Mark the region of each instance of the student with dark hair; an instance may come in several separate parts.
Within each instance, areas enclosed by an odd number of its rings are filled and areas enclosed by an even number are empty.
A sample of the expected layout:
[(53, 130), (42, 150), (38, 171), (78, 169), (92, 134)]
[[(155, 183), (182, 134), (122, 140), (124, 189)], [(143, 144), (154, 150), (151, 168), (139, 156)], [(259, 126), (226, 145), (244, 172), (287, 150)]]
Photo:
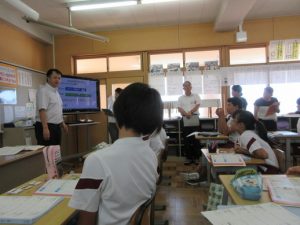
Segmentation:
[(276, 131), (277, 129), (277, 117), (276, 113), (280, 113), (279, 107), (279, 103), (277, 99), (277, 98), (272, 97), (273, 95), (273, 88), (271, 87), (266, 87), (264, 90), (263, 97), (256, 100), (254, 104), (255, 108), (254, 110), (254, 114), (255, 118), (260, 120), (265, 126), (268, 131)]
[(300, 166), (296, 166), (288, 168), (287, 173), (287, 175), (296, 175), (300, 176)]
[(238, 131), (240, 135), (238, 142), (235, 147), (235, 152), (250, 155), (256, 158), (264, 159), (266, 163), (266, 168), (264, 168), (262, 172), (267, 173), (278, 173), (279, 165), (275, 154), (271, 147), (267, 142), (267, 132), (263, 124), (259, 121), (257, 121), (251, 112), (242, 110), (237, 110), (233, 115), (233, 125), (234, 129)]
[[(118, 128), (116, 124), (116, 120), (115, 120), (114, 116), (110, 115), (108, 115), (108, 129), (112, 144), (113, 143), (119, 138)], [(119, 88), (116, 88), (115, 91), (115, 95), (113, 99), (113, 96), (109, 96), (108, 99), (108, 109), (112, 111), (113, 111), (113, 106), (115, 101), (121, 93), (123, 89)]]
[(35, 132), (38, 145), (47, 145), (45, 146), (54, 145), (61, 145), (61, 129), (62, 127), (66, 133), (68, 131), (68, 127), (63, 120), (62, 101), (60, 96), (58, 92), (58, 87), (60, 83), (62, 73), (57, 69), (49, 69), (47, 73), (47, 83), (43, 86), (37, 91), (36, 101), (38, 112), (37, 122), (35, 124)]
[(233, 121), (232, 114), (236, 111), (242, 109), (242, 102), (240, 98), (236, 97), (232, 97), (227, 99), (227, 116), (225, 116), (224, 111), (224, 110), (220, 108), (216, 110), (216, 114), (218, 115), (218, 128), (219, 132), (225, 135), (228, 135), (229, 137), (229, 141), (227, 145), (226, 143), (226, 147), (233, 147), (237, 140), (239, 136), (239, 134), (233, 129), (232, 124), (232, 119)]
[(139, 206), (151, 197), (155, 191), (156, 187), (156, 181), (158, 177), (157, 170), (157, 158), (154, 152), (149, 146), (149, 142), (143, 140), (143, 136), (158, 132), (161, 128), (163, 120), (163, 110), (161, 98), (158, 92), (154, 89), (145, 84), (139, 83), (134, 83), (125, 88), (116, 100), (114, 104), (114, 112), (119, 129), (119, 133), (120, 137), (110, 146), (100, 151), (97, 151), (89, 155), (84, 164), (82, 174), (71, 199), (69, 205), (74, 208), (80, 210), (78, 225), (87, 224), (91, 225), (110, 224), (127, 225), (130, 219)]
[(298, 98), (296, 102), (297, 106), (297, 112), (296, 110), (295, 114), (300, 114), (300, 98)]
[(245, 110), (246, 110), (248, 104), (245, 98), (242, 97), (243, 93), (242, 92), (242, 87), (239, 85), (233, 85), (231, 89), (232, 91), (232, 95), (233, 97), (237, 97), (241, 99), (242, 103), (242, 109)]

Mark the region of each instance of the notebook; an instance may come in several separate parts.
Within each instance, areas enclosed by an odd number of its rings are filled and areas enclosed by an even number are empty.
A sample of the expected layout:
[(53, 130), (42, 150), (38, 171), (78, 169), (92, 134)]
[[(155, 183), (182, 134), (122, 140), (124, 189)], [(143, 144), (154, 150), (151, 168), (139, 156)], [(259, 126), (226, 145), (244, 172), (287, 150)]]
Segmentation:
[(73, 193), (78, 182), (79, 178), (77, 179), (68, 180), (66, 179), (53, 179), (49, 180), (34, 193), (36, 195), (64, 196), (72, 196)]
[(241, 156), (242, 155), (236, 154), (211, 154), (211, 160), (213, 165), (216, 166), (246, 166), (245, 162)]
[(0, 196), (0, 223), (13, 224), (31, 224), (35, 222), (42, 216), (45, 214), (52, 208), (58, 204), (63, 200), (63, 197), (43, 196)]

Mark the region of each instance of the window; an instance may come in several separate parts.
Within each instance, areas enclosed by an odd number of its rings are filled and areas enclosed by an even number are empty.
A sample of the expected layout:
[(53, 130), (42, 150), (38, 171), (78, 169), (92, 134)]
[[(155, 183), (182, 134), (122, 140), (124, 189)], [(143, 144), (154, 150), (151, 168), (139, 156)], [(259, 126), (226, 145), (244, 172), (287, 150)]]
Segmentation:
[(231, 49), (229, 50), (230, 58), (230, 65), (253, 64), (260, 63), (266, 63), (267, 61), (266, 52), (266, 48), (264, 47), (257, 47), (255, 48), (247, 48)]
[(185, 55), (185, 59), (186, 63), (193, 62), (199, 62), (199, 66), (204, 66), (206, 61), (218, 61), (218, 65), (220, 65), (220, 54), (219, 50), (210, 50), (206, 51), (200, 51), (186, 52)]
[(132, 55), (128, 56), (121, 56), (109, 57), (109, 70), (110, 72), (119, 71), (126, 71), (137, 70), (141, 70), (141, 55)]
[(163, 54), (156, 54), (150, 55), (150, 63), (151, 65), (162, 64), (164, 69), (166, 69), (168, 64), (175, 63), (179, 63), (181, 68), (183, 67), (183, 53), (167, 53)]
[(76, 59), (76, 70), (77, 74), (95, 73), (100, 72), (107, 72), (107, 63), (106, 58), (91, 58), (89, 59)]

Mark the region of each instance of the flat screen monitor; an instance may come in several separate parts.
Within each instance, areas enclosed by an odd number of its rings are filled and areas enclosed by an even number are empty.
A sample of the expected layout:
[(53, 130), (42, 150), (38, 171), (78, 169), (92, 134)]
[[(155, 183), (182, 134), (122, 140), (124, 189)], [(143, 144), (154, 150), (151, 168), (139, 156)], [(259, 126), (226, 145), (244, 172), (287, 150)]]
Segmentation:
[(88, 78), (74, 76), (70, 76), (62, 75), (61, 82), (59, 88), (59, 92), (61, 96), (63, 104), (63, 114), (74, 113), (78, 113), (83, 112), (83, 113), (100, 111), (99, 87), (99, 80)]

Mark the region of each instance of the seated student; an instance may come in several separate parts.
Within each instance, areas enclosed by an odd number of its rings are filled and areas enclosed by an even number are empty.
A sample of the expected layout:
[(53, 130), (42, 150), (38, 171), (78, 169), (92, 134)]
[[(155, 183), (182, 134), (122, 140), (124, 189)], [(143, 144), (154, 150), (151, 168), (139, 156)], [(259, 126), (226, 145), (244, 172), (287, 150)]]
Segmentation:
[(125, 88), (115, 102), (113, 109), (119, 129), (119, 133), (120, 137), (110, 146), (101, 151), (97, 151), (89, 155), (84, 164), (82, 174), (70, 201), (69, 206), (80, 210), (78, 225), (88, 224), (89, 225), (103, 225), (110, 224), (127, 225), (137, 208), (152, 196), (156, 188), (156, 182), (158, 177), (157, 170), (157, 158), (153, 150), (150, 148), (148, 143), (143, 140), (142, 136), (149, 135), (156, 131), (160, 131), (163, 120), (163, 110), (161, 98), (158, 92), (154, 89), (145, 84), (139, 83), (134, 83)]
[(240, 136), (237, 144), (234, 149), (236, 153), (240, 153), (253, 156), (256, 158), (264, 159), (266, 162), (266, 170), (261, 171), (269, 174), (278, 173), (279, 165), (275, 154), (271, 147), (267, 142), (267, 132), (263, 124), (255, 119), (252, 113), (248, 111), (238, 110), (233, 115), (233, 122), (232, 126), (239, 132)]
[(242, 97), (243, 93), (242, 95), (242, 87), (239, 85), (233, 85), (231, 89), (232, 91), (232, 95), (233, 97), (237, 97), (241, 99), (242, 103), (242, 109), (245, 110), (246, 110), (248, 104), (245, 98)]
[(161, 128), (160, 132), (154, 135), (151, 135), (149, 138), (149, 142), (151, 148), (156, 154), (158, 156), (162, 149), (163, 150), (166, 146), (167, 136), (165, 131), (164, 128)]
[(227, 115), (225, 118), (224, 110), (220, 108), (216, 110), (216, 114), (218, 115), (218, 128), (219, 132), (225, 135), (229, 135), (229, 143), (222, 147), (233, 147), (237, 140), (239, 136), (238, 132), (235, 131), (232, 127), (232, 120), (233, 122), (232, 114), (236, 111), (242, 109), (242, 102), (240, 98), (236, 97), (232, 97), (227, 99)]

